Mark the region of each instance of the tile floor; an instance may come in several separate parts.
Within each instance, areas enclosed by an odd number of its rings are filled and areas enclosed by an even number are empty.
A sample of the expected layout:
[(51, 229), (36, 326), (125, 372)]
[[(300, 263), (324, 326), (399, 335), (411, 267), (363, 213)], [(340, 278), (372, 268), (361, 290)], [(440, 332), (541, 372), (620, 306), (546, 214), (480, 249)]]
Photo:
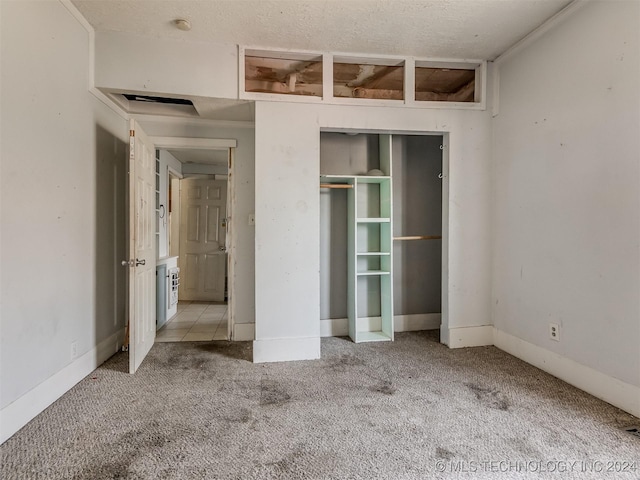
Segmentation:
[(204, 341), (219, 340), (225, 340), (227, 337), (227, 305), (222, 303), (194, 302), (179, 302), (177, 309), (177, 314), (171, 319), (156, 333), (156, 342)]

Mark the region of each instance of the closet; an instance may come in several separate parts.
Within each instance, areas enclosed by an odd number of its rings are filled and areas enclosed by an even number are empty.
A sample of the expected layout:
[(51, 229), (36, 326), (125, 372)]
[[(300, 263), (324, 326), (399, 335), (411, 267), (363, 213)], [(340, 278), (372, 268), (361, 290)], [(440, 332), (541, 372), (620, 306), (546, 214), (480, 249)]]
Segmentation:
[(320, 146), (320, 237), (321, 322), (330, 326), (323, 334), (338, 335), (348, 334), (354, 342), (393, 340), (394, 331), (438, 328), (440, 322), (441, 300), (442, 136), (322, 132)]

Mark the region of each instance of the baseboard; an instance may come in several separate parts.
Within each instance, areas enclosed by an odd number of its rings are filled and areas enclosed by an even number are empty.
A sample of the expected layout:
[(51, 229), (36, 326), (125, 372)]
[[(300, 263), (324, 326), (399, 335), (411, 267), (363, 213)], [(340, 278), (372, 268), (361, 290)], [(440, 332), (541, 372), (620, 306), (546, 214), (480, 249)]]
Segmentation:
[(255, 338), (255, 323), (247, 323), (245, 324), (235, 324), (233, 327), (233, 335), (232, 337), (233, 341), (253, 341)]
[(493, 345), (493, 327), (489, 325), (482, 326), (451, 328), (449, 330), (449, 348), (460, 348)]
[(289, 338), (273, 339), (255, 340), (253, 343), (253, 363), (259, 363), (304, 360), (320, 359), (320, 337), (306, 337), (304, 338)]
[(394, 316), (394, 332), (430, 330), (439, 329), (441, 324), (441, 313), (429, 313), (425, 314), (399, 315)]
[(640, 387), (629, 384), (555, 353), (494, 328), (494, 343), (496, 347), (562, 380), (604, 401), (640, 418)]
[[(431, 330), (440, 328), (441, 320), (441, 313), (431, 313), (429, 314), (399, 315), (394, 316), (394, 332), (414, 331), (425, 330)], [(320, 321), (320, 332), (321, 337), (344, 336), (348, 335), (348, 318), (339, 318), (337, 319), (328, 319)], [(380, 329), (380, 317), (372, 317), (361, 319), (373, 329)]]
[(0, 444), (4, 442), (55, 401), (119, 350), (122, 344), (124, 333), (124, 328), (101, 342), (95, 347), (7, 406), (0, 411)]
[(337, 319), (330, 319), (320, 320), (320, 333), (321, 337), (348, 336), (348, 318), (339, 318)]

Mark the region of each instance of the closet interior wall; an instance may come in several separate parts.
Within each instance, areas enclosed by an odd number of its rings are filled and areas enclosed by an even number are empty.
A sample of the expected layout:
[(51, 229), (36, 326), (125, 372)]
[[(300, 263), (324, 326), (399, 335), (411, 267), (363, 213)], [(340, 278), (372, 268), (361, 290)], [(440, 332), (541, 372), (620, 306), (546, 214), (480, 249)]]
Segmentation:
[[(393, 225), (393, 236), (423, 235), (442, 236), (442, 180), (438, 177), (442, 170), (442, 136), (420, 135), (392, 135)], [(320, 320), (347, 318), (348, 291), (347, 224), (347, 189), (320, 189)], [(394, 269), (393, 274), (394, 316), (441, 313), (441, 239), (393, 241)], [(365, 175), (369, 170), (379, 168), (379, 135), (361, 133), (356, 135), (322, 131), (320, 145), (320, 175)], [(367, 297), (358, 307), (361, 316), (379, 316), (380, 294), (374, 281)]]
[[(442, 179), (438, 177), (442, 172), (442, 151), (443, 137), (432, 135), (393, 135), (393, 221), (394, 237), (407, 236), (442, 236)], [(442, 282), (441, 266), (442, 262), (442, 239), (418, 239), (416, 240), (395, 240), (393, 246), (394, 278), (394, 315), (415, 315), (441, 312)]]

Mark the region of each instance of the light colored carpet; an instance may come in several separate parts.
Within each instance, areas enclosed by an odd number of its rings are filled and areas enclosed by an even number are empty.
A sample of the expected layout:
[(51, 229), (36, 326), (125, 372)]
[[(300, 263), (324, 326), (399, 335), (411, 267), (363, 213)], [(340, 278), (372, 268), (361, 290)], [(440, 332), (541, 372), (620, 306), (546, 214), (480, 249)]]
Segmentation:
[(274, 478), (347, 479), (516, 478), (640, 479), (640, 471), (606, 472), (607, 462), (640, 462), (640, 441), (619, 428), (640, 423), (637, 419), (492, 347), (451, 350), (436, 342), (436, 332), (400, 333), (394, 343), (354, 344), (343, 338), (322, 339), (323, 360), (272, 364), (250, 364), (250, 344), (226, 342), (155, 344), (136, 376), (126, 374), (127, 356), (118, 354), (76, 386), (1, 447), (2, 479), (192, 479), (267, 479)]

